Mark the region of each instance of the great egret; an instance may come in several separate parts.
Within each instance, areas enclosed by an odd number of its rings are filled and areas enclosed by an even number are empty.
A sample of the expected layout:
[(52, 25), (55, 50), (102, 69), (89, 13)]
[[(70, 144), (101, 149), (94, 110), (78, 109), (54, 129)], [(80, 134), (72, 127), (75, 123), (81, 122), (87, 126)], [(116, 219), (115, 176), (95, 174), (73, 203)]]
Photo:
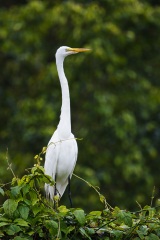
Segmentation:
[[(61, 198), (69, 182), (70, 186), (70, 180), (76, 163), (78, 151), (77, 143), (74, 136), (71, 132), (71, 127), (70, 104), (70, 98), (68, 82), (64, 72), (63, 64), (65, 57), (69, 55), (87, 51), (90, 49), (82, 48), (72, 48), (65, 46), (61, 46), (57, 51), (55, 56), (56, 58), (56, 64), (62, 92), (62, 102), (60, 120), (58, 126), (56, 130), (49, 141), (46, 153), (45, 160), (45, 164), (44, 166), (46, 174), (51, 176), (55, 181), (55, 186), (50, 186), (49, 184), (45, 184), (46, 196), (54, 201), (54, 196), (57, 195)], [(69, 197), (71, 202), (70, 194)]]

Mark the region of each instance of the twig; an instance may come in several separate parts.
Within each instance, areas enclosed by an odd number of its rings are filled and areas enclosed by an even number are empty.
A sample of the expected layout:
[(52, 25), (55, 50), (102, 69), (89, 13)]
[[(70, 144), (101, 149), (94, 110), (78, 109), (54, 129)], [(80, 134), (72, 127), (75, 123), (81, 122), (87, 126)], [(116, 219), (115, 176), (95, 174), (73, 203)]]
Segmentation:
[(113, 209), (107, 202), (105, 197), (98, 191), (96, 187), (95, 187), (90, 183), (84, 179), (73, 173), (73, 175), (84, 182), (90, 187), (94, 189), (96, 191), (100, 198), (100, 201), (103, 197), (103, 201), (104, 203), (106, 208), (110, 207), (108, 208)]
[(8, 147), (6, 153), (6, 158), (8, 166), (7, 171), (9, 169), (12, 173), (14, 178), (16, 178), (15, 174), (14, 173), (12, 167), (11, 169), (12, 164), (10, 162), (9, 164), (8, 151)]
[(154, 197), (155, 193), (155, 185), (152, 192), (151, 201), (150, 206), (151, 208), (153, 204), (153, 200), (155, 196)]

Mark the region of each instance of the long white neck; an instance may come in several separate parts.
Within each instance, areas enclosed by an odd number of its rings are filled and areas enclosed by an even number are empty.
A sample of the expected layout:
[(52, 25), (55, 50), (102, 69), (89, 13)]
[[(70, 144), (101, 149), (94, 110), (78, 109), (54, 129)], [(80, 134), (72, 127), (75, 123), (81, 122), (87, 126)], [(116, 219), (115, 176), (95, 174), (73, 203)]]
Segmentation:
[(61, 110), (60, 121), (58, 125), (58, 129), (59, 135), (62, 139), (68, 139), (71, 133), (71, 124), (70, 107), (70, 99), (69, 88), (67, 79), (65, 75), (63, 66), (64, 58), (60, 57), (56, 57), (56, 62), (58, 74), (60, 82), (62, 94), (62, 103)]

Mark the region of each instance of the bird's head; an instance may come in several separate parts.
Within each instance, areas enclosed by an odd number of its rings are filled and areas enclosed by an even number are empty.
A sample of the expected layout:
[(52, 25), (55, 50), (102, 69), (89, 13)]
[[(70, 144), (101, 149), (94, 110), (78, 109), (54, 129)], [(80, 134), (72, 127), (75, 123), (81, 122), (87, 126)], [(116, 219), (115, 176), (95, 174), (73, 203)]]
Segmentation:
[(62, 56), (64, 58), (69, 55), (79, 53), (79, 52), (83, 52), (90, 51), (90, 49), (84, 48), (72, 48), (67, 46), (63, 46), (59, 48), (56, 53), (56, 58), (58, 56)]

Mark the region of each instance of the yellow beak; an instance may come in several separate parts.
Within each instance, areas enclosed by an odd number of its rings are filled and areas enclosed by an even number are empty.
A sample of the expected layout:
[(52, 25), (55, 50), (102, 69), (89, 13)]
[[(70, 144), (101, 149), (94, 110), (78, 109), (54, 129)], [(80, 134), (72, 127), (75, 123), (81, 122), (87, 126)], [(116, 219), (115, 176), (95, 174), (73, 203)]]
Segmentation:
[(89, 51), (92, 49), (82, 48), (67, 48), (67, 51), (78, 52), (76, 53), (80, 52), (84, 52)]

